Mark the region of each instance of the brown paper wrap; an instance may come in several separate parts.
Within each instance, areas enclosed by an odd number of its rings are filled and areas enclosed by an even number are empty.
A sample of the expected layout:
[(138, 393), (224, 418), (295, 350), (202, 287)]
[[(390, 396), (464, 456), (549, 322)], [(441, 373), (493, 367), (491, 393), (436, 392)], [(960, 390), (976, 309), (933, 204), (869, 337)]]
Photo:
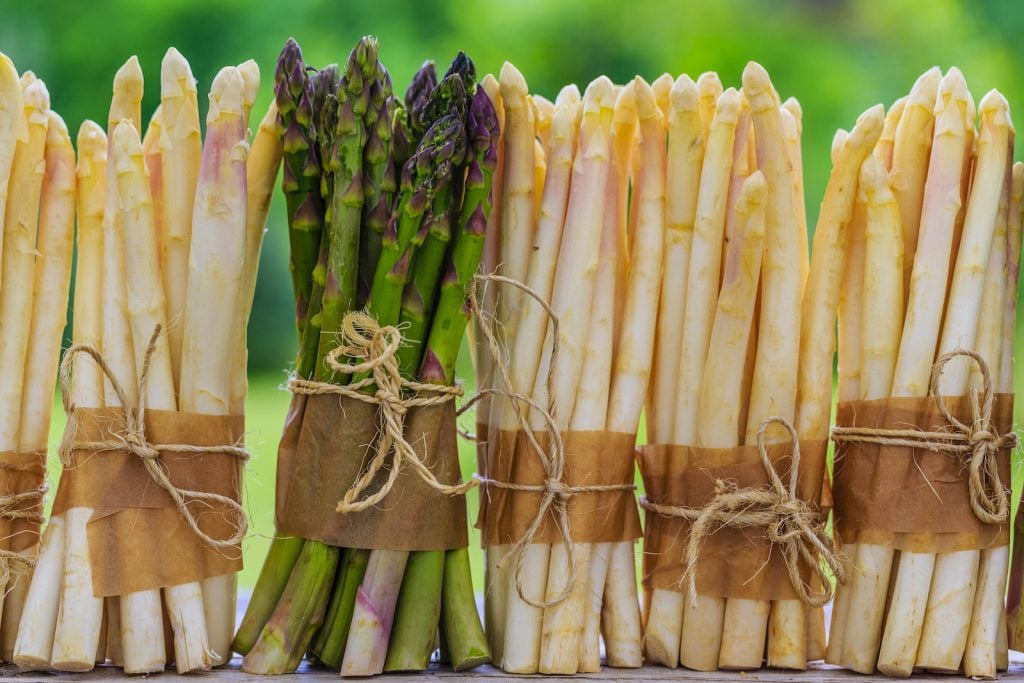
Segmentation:
[[(74, 451), (71, 464), (63, 470), (53, 509), (54, 516), (76, 507), (89, 507), (94, 511), (87, 528), (95, 596), (104, 597), (183, 584), (242, 570), (241, 552), (210, 547), (188, 526), (170, 495), (152, 480), (139, 456), (126, 451)], [(209, 447), (241, 443), (244, 435), (244, 416), (218, 416), (154, 410), (147, 410), (144, 417), (147, 440), (154, 444), (186, 444)], [(160, 457), (172, 483), (179, 488), (219, 494), (240, 501), (244, 463), (236, 456), (223, 453), (179, 453), (163, 451)], [(123, 432), (124, 416), (121, 410), (108, 408), (77, 408), (73, 413), (77, 423), (77, 440), (83, 442), (115, 441)], [(200, 502), (190, 506), (201, 530), (213, 538), (229, 538), (238, 530), (223, 510), (204, 508)]]
[[(718, 449), (671, 445), (646, 445), (638, 450), (638, 459), (647, 497), (658, 503), (697, 509), (705, 507), (716, 495), (718, 482), (726, 482), (739, 489), (768, 487), (769, 480), (757, 446)], [(704, 540), (697, 565), (696, 584), (698, 594), (718, 597), (763, 600), (800, 599), (791, 583), (782, 552), (772, 546), (763, 528), (720, 527)], [(686, 551), (691, 522), (681, 517), (669, 517), (650, 512), (646, 516), (643, 584), (647, 590), (660, 589), (684, 593), (686, 588), (682, 579), (686, 565)], [(797, 489), (797, 497), (820, 509), (827, 446), (826, 442), (800, 442), (801, 458)], [(782, 443), (767, 446), (769, 458), (780, 477), (786, 482), (789, 478), (792, 444)], [(801, 575), (814, 591), (818, 589), (812, 568), (801, 563)]]
[[(566, 468), (562, 482), (566, 487), (614, 485), (632, 485), (634, 481), (634, 453), (635, 435), (595, 431), (562, 432)], [(566, 505), (572, 541), (582, 543), (613, 542), (638, 539), (642, 534), (634, 490), (612, 490), (595, 492), (580, 492), (570, 496)], [(476, 525), (482, 532), (483, 546), (509, 544), (519, 540), (533, 523), (543, 494), (539, 492), (524, 492), (488, 485), (485, 480), (481, 487), (480, 511)], [(516, 484), (539, 486), (544, 484), (546, 475), (540, 459), (522, 431), (492, 429), (488, 437), (487, 462), (480, 463), (480, 470), (488, 479)], [(549, 512), (532, 542), (550, 544), (563, 542), (553, 512)], [(549, 432), (538, 432), (534, 436), (546, 452), (551, 438)]]
[(30, 453), (0, 452), (0, 497), (27, 495), (23, 502), (13, 502), (4, 509), (12, 514), (6, 518), (1, 510), (0, 517), (3, 531), (0, 535), (0, 549), (13, 552), (22, 552), (38, 544), (42, 517), (46, 470), (46, 451)]
[[(410, 468), (404, 467), (382, 505), (347, 515), (336, 512), (336, 506), (359, 475), (379, 432), (378, 406), (348, 396), (324, 394), (294, 397), (279, 446), (275, 513), (277, 528), (281, 533), (314, 539), (340, 547), (418, 551), (445, 550), (468, 546), (468, 538), (465, 496), (439, 493)], [(427, 467), (444, 483), (460, 482), (454, 403), (449, 401), (439, 405), (411, 408), (405, 418), (404, 436)], [(387, 470), (381, 472), (366, 493), (376, 492), (387, 476)]]
[[(835, 527), (838, 538), (845, 543), (871, 543), (909, 551), (939, 553), (1006, 545), (1009, 541), (1009, 520), (1002, 524), (985, 524), (977, 518), (971, 508), (966, 464), (956, 455), (924, 449), (866, 443), (843, 443), (837, 446), (834, 469)], [(925, 431), (941, 431), (949, 427), (934, 397), (845, 402), (838, 405), (837, 426), (880, 429), (919, 429)], [(1013, 394), (996, 394), (992, 420), (999, 435), (1012, 431)], [(967, 397), (945, 398), (952, 415), (968, 425), (974, 420)], [(999, 451), (998, 465), (1000, 480), (1008, 486), (1011, 479), (1009, 448)]]

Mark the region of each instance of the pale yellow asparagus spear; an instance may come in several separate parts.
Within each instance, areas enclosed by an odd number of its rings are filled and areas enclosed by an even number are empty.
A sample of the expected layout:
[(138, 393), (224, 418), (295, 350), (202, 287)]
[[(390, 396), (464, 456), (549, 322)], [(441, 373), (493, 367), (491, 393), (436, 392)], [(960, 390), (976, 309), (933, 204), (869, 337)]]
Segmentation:
[(247, 131), (246, 138), (248, 141), (251, 109), (258, 95), (261, 78), (259, 67), (255, 60), (250, 59), (243, 62), (237, 66), (239, 74), (242, 78), (243, 84), (243, 89), (242, 93), (243, 101), (243, 123)]
[[(8, 203), (10, 182), (17, 141), (26, 137), (25, 127), (23, 95), (23, 88), (14, 64), (6, 55), (0, 53), (0, 217), (5, 216)], [(0, 255), (2, 255), (2, 242), (0, 242)]]
[(942, 75), (938, 67), (932, 67), (917, 79), (907, 98), (905, 107), (896, 128), (891, 167), (893, 192), (900, 207), (901, 223), (904, 233), (904, 295), (909, 297), (909, 284), (918, 242), (918, 236), (924, 220), (922, 211), (934, 130), (937, 115), (936, 110), (937, 95)]
[[(744, 360), (747, 353), (755, 310), (763, 249), (765, 200), (767, 189), (762, 172), (755, 171), (746, 181), (735, 207), (739, 223), (736, 237), (728, 243), (724, 272), (701, 390), (697, 442), (701, 447), (728, 448), (739, 445), (740, 394), (743, 390)], [(755, 669), (760, 667), (764, 650), (764, 638), (769, 612), (769, 602), (728, 600), (722, 628), (722, 641), (718, 665), (724, 669)], [(753, 603), (753, 609), (728, 609), (745, 602)]]
[[(638, 174), (634, 208), (637, 218), (633, 241), (622, 317), (617, 319), (618, 339), (606, 428), (612, 432), (634, 434), (638, 431), (641, 410), (648, 391), (653, 355), (664, 247), (666, 180), (666, 123), (652, 89), (639, 77), (634, 82), (641, 143), (637, 155)], [(605, 591), (609, 617), (605, 637), (611, 666), (637, 667), (642, 664), (642, 638), (635, 577), (611, 576)], [(633, 542), (615, 543), (612, 557), (633, 558)]]
[[(560, 353), (558, 366), (552, 377), (556, 418), (561, 428), (566, 428), (571, 415), (582, 366), (590, 320), (590, 306), (599, 255), (601, 219), (604, 211), (604, 193), (607, 183), (611, 150), (611, 126), (615, 100), (614, 85), (603, 76), (589, 85), (584, 100), (579, 144), (552, 292), (551, 305), (560, 322)], [(510, 673), (536, 673), (539, 668), (542, 610), (532, 607), (520, 598), (514, 580), (508, 584), (503, 668)], [(523, 570), (524, 589), (532, 599), (537, 600), (545, 595), (549, 551), (546, 545), (536, 544), (529, 547)], [(546, 389), (551, 343), (547, 340), (532, 395), (544, 405), (548, 399)]]
[[(687, 284), (700, 178), (705, 142), (701, 132), (698, 91), (694, 82), (684, 74), (679, 77), (671, 89), (668, 123), (665, 217), (666, 221), (665, 250), (655, 352), (655, 371), (653, 379), (653, 389), (647, 414), (648, 442), (653, 443), (666, 442), (671, 438), (676, 390), (675, 378), (678, 370), (682, 347), (682, 336)], [(669, 647), (668, 662), (662, 662), (668, 667), (678, 656), (669, 653), (678, 651), (678, 633)], [(649, 649), (648, 656), (661, 657)], [(653, 645), (650, 633), (646, 644)]]
[[(686, 316), (681, 357), (678, 370), (679, 393), (676, 403), (672, 442), (680, 444), (694, 444), (697, 438), (699, 397), (717, 298), (725, 218), (725, 213), (736, 127), (741, 107), (741, 94), (731, 87), (719, 98), (710, 130), (702, 168), (687, 289)], [(700, 595), (695, 603), (686, 606), (680, 639), (680, 663), (689, 668), (705, 671), (714, 670), (718, 665), (725, 599)]]
[(1006, 292), (1004, 296), (1003, 340), (1002, 344), (1000, 378), (1000, 391), (1009, 393), (1013, 392), (1017, 299), (1021, 250), (1022, 226), (1024, 219), (1024, 162), (1015, 162), (1012, 168), (1011, 193), (1008, 220), (1007, 271)]
[[(35, 266), (34, 283), (22, 293), (31, 296), (31, 327), (28, 337), (28, 353), (25, 363), (19, 434), (19, 452), (46, 452), (61, 343), (66, 319), (74, 236), (76, 183), (74, 151), (64, 122), (55, 112), (49, 111), (45, 153), (46, 175), (42, 189), (38, 234), (36, 245), (40, 258)], [(61, 647), (66, 641), (59, 637), (61, 627), (71, 622), (78, 635), (86, 638), (88, 652), (77, 663), (81, 670), (92, 669), (98, 634), (90, 632), (98, 629), (98, 615), (86, 605), (80, 614), (58, 614), (51, 664), (63, 669), (67, 653)], [(24, 606), (28, 584), (25, 576), (6, 596), (4, 618), (17, 625), (22, 616), (14, 606)], [(22, 595), (19, 601), (13, 600), (20, 591)], [(78, 658), (71, 652), (72, 662)]]
[[(997, 671), (998, 631), (1007, 628), (1003, 622), (1007, 571), (1009, 560), (1009, 544), (981, 550), (976, 591), (971, 613), (963, 664), (964, 674), (973, 678), (995, 678)], [(1002, 378), (996, 374), (1001, 363), (1003, 318), (1005, 310), (1004, 297), (1008, 277), (1007, 248), (1007, 234), (1012, 172), (1012, 140), (1007, 155), (1006, 170), (986, 273), (975, 347), (994, 374), (992, 378), (996, 390), (1001, 390)], [(972, 368), (970, 382), (972, 389), (982, 390), (983, 380), (979, 369)]]
[(884, 169), (888, 172), (892, 169), (897, 127), (907, 104), (909, 96), (903, 96), (896, 100), (887, 111), (882, 134), (876, 147), (874, 153), (881, 163)]
[(163, 237), (162, 222), (163, 206), (163, 190), (160, 140), (162, 133), (162, 107), (158, 105), (147, 126), (142, 141), (142, 145), (151, 193), (153, 200), (157, 234), (158, 238), (162, 241)]
[[(635, 223), (637, 216), (636, 211), (630, 211), (630, 202), (634, 192), (640, 192), (636, 181), (640, 180), (635, 171), (636, 155), (636, 146), (639, 133), (638, 119), (634, 111), (633, 81), (616, 90), (618, 98), (613, 119), (614, 149), (612, 156), (613, 171), (617, 176), (617, 192), (616, 207), (619, 214), (617, 224), (619, 229), (617, 255), (618, 253), (616, 276), (619, 282), (624, 282), (629, 268), (629, 260), (631, 251), (630, 238), (636, 231)], [(614, 323), (617, 329), (622, 319), (625, 302), (625, 287), (620, 287), (616, 290)], [(619, 337), (613, 338), (613, 363), (618, 353)]]
[[(534, 139), (534, 186), (537, 188), (543, 188), (547, 169), (546, 148), (540, 139)], [(535, 226), (539, 215), (542, 193), (539, 191), (534, 191), (534, 218)]]
[[(500, 261), (500, 231), (504, 165), (504, 140), (505, 118), (499, 83), (492, 74), (487, 74), (478, 85), (484, 90), (494, 105), (499, 125), (499, 133), (496, 148), (496, 165), (492, 186), (492, 210), (487, 222), (481, 273), (488, 274), (496, 272)], [(485, 595), (484, 618), (493, 661), (498, 664), (502, 662), (508, 570), (500, 566), (508, 550), (507, 545), (485, 547)], [(473, 326), (474, 369), (479, 390), (490, 389), (493, 385), (493, 360), (480, 327), (482, 321), (474, 315)], [(483, 288), (480, 305), (485, 314), (497, 319), (498, 285), (492, 284)], [(477, 430), (485, 432), (491, 421), (492, 400), (488, 399), (477, 405)], [(502, 402), (495, 404), (500, 417)], [(477, 449), (484, 452), (487, 444), (480, 444)], [(477, 435), (486, 439), (487, 433)]]
[(723, 92), (723, 86), (717, 72), (710, 71), (700, 74), (696, 82), (700, 98), (700, 109), (703, 138), (708, 139), (710, 127), (714, 117), (718, 100)]
[[(536, 137), (540, 143), (542, 149), (546, 152), (550, 143), (550, 135), (555, 106), (553, 102), (538, 94), (529, 95), (529, 100), (532, 104), (535, 118)], [(544, 187), (541, 183), (540, 187)]]
[(651, 83), (651, 87), (656, 99), (657, 105), (663, 116), (667, 120), (670, 114), (671, 102), (671, 91), (674, 85), (674, 79), (668, 72), (662, 74)]
[[(921, 231), (918, 238), (908, 301), (892, 388), (892, 397), (926, 397), (946, 298), (945, 293), (954, 225), (961, 205), (961, 170), (965, 156), (966, 118), (970, 98), (962, 74), (954, 67), (941, 79), (935, 104), (934, 129), (921, 215)], [(935, 558), (934, 554), (902, 551), (897, 564), (877, 666), (884, 675), (909, 677), (915, 665)], [(901, 121), (907, 120), (910, 111), (909, 104)]]
[(556, 108), (564, 104), (574, 104), (579, 105), (582, 99), (582, 96), (578, 87), (574, 84), (569, 84), (562, 87), (559, 92), (554, 103)]
[(837, 364), (838, 386), (838, 400), (843, 401), (857, 400), (861, 396), (862, 336), (862, 319), (864, 282), (865, 236), (867, 216), (866, 197), (858, 190), (850, 222), (846, 229), (848, 235), (843, 279), (840, 291), (838, 314), (838, 355)]
[[(105, 198), (106, 166), (106, 137), (101, 127), (90, 120), (81, 125), (78, 137), (78, 251), (75, 290), (73, 341), (99, 347), (102, 325), (100, 304), (102, 289), (102, 226)], [(90, 566), (86, 556), (72, 566), (87, 573), (79, 577), (65, 573), (65, 548), (64, 517), (51, 517), (43, 542), (17, 638), (14, 655), (17, 663), (26, 669), (49, 665), (52, 653), (60, 653), (53, 640), (63, 638), (56, 632), (62, 598), (62, 583), (89, 588), (87, 596), (92, 599)], [(103, 406), (103, 378), (97, 365), (83, 358), (76, 359), (72, 379), (73, 400), (79, 406), (98, 407)], [(84, 598), (69, 597), (69, 608), (82, 610)], [(74, 542), (71, 550), (76, 551), (79, 544)], [(72, 621), (68, 626), (79, 627)], [(98, 607), (102, 611), (102, 598)]]
[[(234, 348), (233, 338), (242, 331), (235, 329), (236, 309), (243, 305), (246, 246), (246, 159), (248, 152), (247, 134), (244, 125), (244, 82), (236, 67), (226, 67), (220, 71), (211, 86), (206, 138), (197, 186), (189, 254), (188, 293), (186, 300), (179, 402), (180, 411), (222, 415), (230, 412), (231, 368), (230, 358)], [(214, 666), (230, 660), (230, 643), (234, 630), (236, 575), (231, 574), (203, 580), (202, 591)], [(224, 295), (211, 300), (209, 292), (218, 287)]]
[(173, 46), (165, 54), (161, 68), (161, 106), (164, 112), (160, 142), (163, 195), (161, 220), (164, 235), (161, 244), (160, 265), (165, 296), (171, 359), (175, 388), (179, 387), (183, 330), (182, 319), (187, 289), (189, 247), (192, 228), (192, 213), (200, 162), (201, 138), (196, 84), (189, 63)]
[(235, 340), (236, 347), (232, 357), (230, 414), (239, 415), (244, 414), (246, 396), (248, 392), (247, 369), (247, 342), (245, 333), (254, 298), (260, 257), (269, 209), (281, 163), (283, 149), (277, 105), (272, 101), (255, 134), (247, 163), (245, 288), (236, 328), (240, 331)]
[[(866, 332), (862, 339), (860, 396), (852, 398), (841, 396), (839, 400), (873, 400), (889, 397), (903, 320), (902, 232), (899, 222), (899, 209), (891, 190), (888, 177), (877, 155), (867, 157), (861, 168), (860, 183), (867, 202), (863, 291), (862, 330)], [(853, 575), (848, 585), (838, 587), (849, 607), (842, 627), (832, 627), (834, 635), (841, 628), (842, 640), (839, 657), (834, 661), (859, 672), (870, 673), (874, 671), (881, 641), (883, 620), (894, 551), (889, 547), (863, 543), (848, 552), (853, 561)]]
[[(1007, 101), (994, 89), (982, 99), (979, 109), (981, 123), (977, 147), (977, 157), (967, 210), (938, 350), (941, 355), (958, 348), (974, 348), (985, 278), (1010, 149), (1009, 141), (1012, 130)], [(939, 554), (936, 559), (917, 658), (917, 665), (940, 671), (956, 672), (960, 666), (966, 644), (980, 558), (980, 551), (962, 551)], [(941, 390), (951, 395), (962, 395), (968, 390), (970, 367), (964, 358), (957, 358), (948, 363), (943, 374)]]
[(807, 228), (806, 206), (804, 199), (804, 183), (801, 144), (802, 122), (802, 110), (797, 100), (791, 97), (785, 101), (780, 109), (789, 160), (792, 168), (793, 208), (796, 214), (797, 224), (802, 257), (800, 262), (802, 287), (806, 285), (806, 281), (809, 268), (809, 239)]

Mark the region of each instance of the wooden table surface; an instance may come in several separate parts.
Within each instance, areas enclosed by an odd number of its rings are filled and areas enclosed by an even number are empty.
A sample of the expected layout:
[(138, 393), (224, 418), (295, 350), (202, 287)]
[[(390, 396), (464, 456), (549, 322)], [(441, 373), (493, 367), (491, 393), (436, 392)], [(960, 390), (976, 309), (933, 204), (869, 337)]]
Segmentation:
[[(679, 669), (672, 670), (659, 667), (646, 667), (639, 669), (606, 669), (599, 673), (570, 676), (554, 676), (512, 677), (492, 667), (483, 667), (467, 672), (455, 672), (438, 669), (420, 673), (382, 676), (375, 680), (398, 680), (408, 683), (420, 681), (528, 678), (532, 680), (588, 681), (597, 680), (660, 681), (676, 680), (761, 681), (766, 683), (783, 682), (863, 682), (893, 680), (882, 677), (870, 677), (819, 664), (804, 672), (761, 670), (750, 672), (729, 672), (705, 673)], [(295, 680), (298, 674), (304, 679), (321, 681), (338, 680), (337, 672), (303, 666), (299, 673), (280, 676), (256, 676), (244, 673), (239, 668), (240, 658), (236, 657), (229, 666), (208, 673), (192, 675), (189, 680), (258, 681)], [(2, 666), (0, 670), (0, 681), (99, 681), (132, 679), (116, 668), (103, 666), (84, 674), (28, 672), (22, 673), (12, 666)], [(999, 680), (1024, 680), (1024, 653), (1012, 652), (1010, 671), (1001, 675)], [(948, 683), (963, 679), (951, 676), (921, 674), (913, 677), (912, 681), (941, 681)], [(168, 682), (179, 677), (172, 670), (164, 673), (150, 675), (145, 678), (159, 678)]]

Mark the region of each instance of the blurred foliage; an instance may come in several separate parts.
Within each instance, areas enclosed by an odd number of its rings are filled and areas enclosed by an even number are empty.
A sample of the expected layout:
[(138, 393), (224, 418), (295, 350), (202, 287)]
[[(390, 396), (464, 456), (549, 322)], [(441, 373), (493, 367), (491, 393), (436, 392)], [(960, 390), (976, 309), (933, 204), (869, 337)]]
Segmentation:
[[(810, 0), (671, 2), (652, 0), (413, 0), (255, 2), (239, 0), (51, 0), (45, 4), (1, 0), (0, 47), (22, 69), (32, 69), (48, 83), (54, 105), (74, 130), (85, 117), (105, 121), (113, 72), (131, 54), (139, 55), (149, 84), (143, 105), (147, 118), (158, 102), (159, 61), (167, 47), (174, 44), (191, 62), (202, 92), (220, 67), (255, 57), (263, 71), (264, 83), (254, 116), (258, 119), (271, 97), (270, 83), (277, 54), (287, 36), (296, 36), (312, 66), (343, 60), (358, 37), (369, 32), (381, 38), (382, 56), (401, 90), (421, 61), (430, 58), (444, 64), (461, 48), (476, 60), (480, 74), (497, 70), (505, 59), (521, 68), (533, 90), (551, 98), (565, 82), (584, 84), (601, 73), (621, 82), (639, 73), (650, 80), (662, 73), (718, 71), (726, 85), (737, 85), (743, 65), (752, 58), (767, 66), (782, 97), (795, 95), (804, 107), (804, 152), (809, 219), (812, 226), (827, 178), (829, 142), (836, 128), (851, 126), (858, 113), (876, 102), (889, 103), (908, 91), (916, 76), (934, 64), (962, 68), (977, 99), (996, 86), (1014, 103), (1022, 102), (1023, 81), (1015, 73), (1024, 51), (1019, 37), (1024, 29), (1024, 4), (997, 0)], [(286, 270), (286, 241), (282, 202), (275, 200), (251, 324), (250, 357), (255, 368), (283, 369), (293, 352), (290, 285)]]

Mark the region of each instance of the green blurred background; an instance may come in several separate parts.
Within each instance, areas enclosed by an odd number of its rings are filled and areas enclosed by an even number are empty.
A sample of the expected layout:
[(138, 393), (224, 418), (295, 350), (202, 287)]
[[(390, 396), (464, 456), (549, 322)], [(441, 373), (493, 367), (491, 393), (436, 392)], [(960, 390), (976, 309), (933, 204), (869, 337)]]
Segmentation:
[[(382, 57), (400, 91), (426, 58), (445, 64), (462, 48), (476, 61), (480, 74), (498, 70), (505, 59), (517, 64), (535, 92), (551, 98), (568, 81), (583, 85), (601, 73), (622, 82), (638, 73), (650, 80), (663, 73), (718, 71), (725, 85), (737, 85), (744, 64), (753, 58), (766, 66), (782, 96), (796, 95), (805, 109), (803, 145), (809, 222), (812, 227), (829, 169), (829, 142), (837, 127), (849, 127), (861, 111), (878, 102), (888, 104), (908, 91), (916, 76), (932, 65), (961, 67), (977, 100), (993, 86), (1024, 108), (1024, 81), (1016, 71), (1024, 61), (1024, 3), (995, 0), (809, 0), (673, 2), (654, 0), (394, 0), (264, 3), (239, 0), (125, 0), (101, 1), (51, 0), (45, 4), (1, 0), (0, 47), (22, 70), (30, 69), (47, 82), (54, 106), (74, 132), (84, 118), (105, 121), (114, 71), (132, 54), (139, 55), (148, 84), (143, 106), (146, 119), (159, 101), (159, 64), (166, 47), (174, 45), (190, 60), (202, 94), (220, 67), (254, 57), (263, 71), (263, 85), (253, 118), (258, 121), (271, 97), (271, 81), (277, 53), (289, 35), (299, 40), (309, 65), (343, 61), (357, 38), (370, 32), (380, 37)], [(251, 394), (248, 417), (249, 441), (256, 454), (247, 479), (247, 499), (256, 534), (247, 544), (243, 585), (252, 584), (272, 529), (274, 450), (288, 401), (280, 387), (295, 349), (283, 201), (274, 199), (250, 327)], [(463, 464), (471, 472), (473, 457), (467, 448)]]

